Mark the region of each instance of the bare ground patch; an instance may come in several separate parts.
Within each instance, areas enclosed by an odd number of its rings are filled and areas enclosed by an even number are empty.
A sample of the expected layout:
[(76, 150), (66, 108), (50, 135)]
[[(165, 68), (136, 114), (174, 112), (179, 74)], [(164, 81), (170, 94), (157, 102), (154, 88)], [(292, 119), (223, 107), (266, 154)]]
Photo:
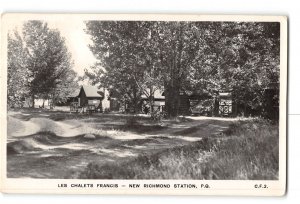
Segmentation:
[[(125, 162), (129, 162), (144, 155), (150, 156), (175, 147), (180, 147), (191, 144), (195, 141), (199, 141), (202, 137), (211, 135), (221, 131), (220, 126), (224, 127), (228, 126), (231, 122), (225, 122), (221, 121), (213, 123), (216, 126), (209, 126), (209, 121), (205, 120), (197, 121), (192, 119), (175, 121), (173, 120), (154, 123), (147, 118), (138, 116), (134, 118), (135, 122), (131, 124), (131, 118), (127, 116), (94, 115), (90, 117), (85, 116), (80, 119), (71, 118), (68, 116), (63, 120), (53, 120), (51, 113), (46, 113), (51, 116), (44, 116), (36, 118), (32, 116), (25, 115), (26, 119), (21, 117), (16, 114), (10, 116), (15, 120), (26, 126), (27, 122), (31, 122), (39, 126), (39, 131), (29, 135), (20, 136), (9, 135), (9, 139), (7, 146), (8, 153), (7, 162), (7, 167), (8, 177), (19, 178), (19, 177), (42, 178), (71, 178), (78, 177), (80, 172), (90, 163), (94, 163), (101, 166), (116, 164)], [(9, 131), (12, 133), (17, 130), (13, 128)], [(88, 133), (92, 137), (85, 137)], [(53, 113), (56, 117), (57, 113)]]

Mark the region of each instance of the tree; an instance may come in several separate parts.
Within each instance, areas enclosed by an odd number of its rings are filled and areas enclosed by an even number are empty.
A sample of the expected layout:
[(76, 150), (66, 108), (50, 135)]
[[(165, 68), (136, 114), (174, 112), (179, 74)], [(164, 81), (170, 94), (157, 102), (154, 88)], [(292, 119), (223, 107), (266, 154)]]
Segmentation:
[(26, 84), (27, 72), (25, 64), (25, 60), (27, 56), (27, 53), (23, 42), (21, 37), (15, 29), (12, 34), (8, 34), (8, 50), (7, 73), (7, 102), (9, 107), (22, 107), (22, 99), (27, 95), (28, 91), (24, 85)]
[(77, 74), (71, 69), (72, 65), (71, 56), (66, 46), (64, 38), (62, 38), (58, 30), (50, 29), (46, 23), (41, 21), (28, 21), (23, 24), (22, 35), (15, 31), (11, 34), (8, 34), (8, 103), (10, 107), (21, 106), (22, 102), (22, 98), (30, 96), (32, 99), (32, 107), (34, 107), (34, 99), (37, 97), (45, 99), (51, 99), (55, 102), (65, 100), (66, 98), (78, 85), (75, 80)]
[(191, 67), (188, 77), (190, 82), (189, 89), (194, 90), (203, 90), (212, 96), (217, 97), (220, 91), (229, 90), (233, 91), (234, 97), (234, 102), (239, 107), (238, 112), (243, 113), (256, 111), (260, 115), (264, 104), (264, 91), (273, 83), (278, 84), (279, 80), (279, 23), (264, 23), (230, 22), (201, 22), (201, 27), (205, 32), (201, 33), (200, 37), (204, 42), (201, 49), (202, 51)]
[(185, 92), (190, 83), (188, 76), (193, 65), (193, 64), (201, 54), (202, 40), (198, 38), (202, 31), (200, 25), (194, 22), (155, 22), (152, 28), (154, 31), (155, 36), (153, 42), (151, 44), (153, 48), (153, 52), (156, 57), (156, 65), (160, 67), (162, 75), (166, 102), (166, 108), (167, 114), (171, 117), (175, 117), (179, 114), (180, 96), (180, 92)]
[(74, 96), (74, 92), (75, 94), (78, 89), (79, 91), (79, 83), (78, 83), (80, 79), (77, 77), (77, 73), (71, 69), (71, 70), (68, 71), (68, 74), (66, 74), (65, 78), (63, 78), (56, 81), (60, 83), (57, 83), (56, 88), (52, 90), (49, 94), (49, 95), (52, 100), (53, 104), (66, 102), (65, 101), (71, 96)]
[[(134, 96), (138, 89), (137, 95), (145, 94), (152, 108), (154, 92), (158, 89), (164, 89), (166, 98), (166, 105), (168, 113), (173, 116), (178, 115), (179, 99), (179, 93), (185, 80), (188, 70), (186, 68), (194, 58), (195, 53), (197, 53), (199, 46), (195, 34), (189, 30), (191, 24), (185, 25), (184, 23), (172, 22), (152, 22), (136, 21), (128, 22), (124, 21), (116, 22), (109, 22), (91, 21), (87, 23), (87, 33), (91, 35), (93, 43), (90, 47), (92, 51), (99, 61), (98, 66), (93, 66), (93, 71), (86, 74), (91, 78), (96, 79), (107, 86), (111, 86), (115, 90), (123, 90), (120, 92), (124, 95), (128, 92), (121, 89), (132, 87), (130, 93)], [(132, 97), (132, 101), (136, 101), (136, 97)]]
[(50, 96), (54, 96), (57, 88), (67, 81), (63, 80), (69, 76), (71, 69), (72, 64), (71, 59), (71, 55), (68, 51), (65, 42), (64, 38), (61, 37), (59, 31), (54, 29), (50, 29), (46, 23), (41, 21), (27, 21), (23, 26), (23, 37), (26, 47), (28, 51), (28, 55), (26, 58), (26, 62), (28, 73), (28, 88), (33, 101), (32, 105), (34, 108), (34, 100), (36, 96), (40, 97), (47, 100)]
[(91, 35), (93, 43), (90, 47), (92, 51), (99, 61), (92, 67), (92, 71), (85, 73), (92, 80), (94, 84), (100, 84), (106, 87), (123, 101), (130, 105), (137, 112), (142, 93), (148, 98), (152, 109), (154, 92), (161, 87), (159, 70), (154, 64), (151, 47), (151, 31), (148, 22), (109, 22), (91, 21), (86, 23), (87, 29), (87, 33)]
[[(93, 78), (112, 87), (116, 90), (129, 89), (131, 94), (138, 89), (140, 94), (148, 92), (149, 101), (156, 87), (164, 89), (166, 101), (166, 109), (169, 116), (173, 117), (179, 115), (180, 93), (189, 92), (207, 93), (213, 97), (217, 97), (219, 92), (223, 90), (233, 90), (235, 103), (243, 105), (245, 109), (262, 109), (263, 93), (270, 83), (277, 83), (279, 79), (279, 23), (227, 22), (162, 22), (158, 21), (152, 22), (127, 22), (123, 21), (115, 22), (108, 22), (92, 21), (87, 23), (87, 33), (91, 35), (92, 43), (91, 50), (100, 62), (93, 69), (93, 73), (89, 73)], [(120, 95), (124, 95), (125, 91), (120, 91)]]

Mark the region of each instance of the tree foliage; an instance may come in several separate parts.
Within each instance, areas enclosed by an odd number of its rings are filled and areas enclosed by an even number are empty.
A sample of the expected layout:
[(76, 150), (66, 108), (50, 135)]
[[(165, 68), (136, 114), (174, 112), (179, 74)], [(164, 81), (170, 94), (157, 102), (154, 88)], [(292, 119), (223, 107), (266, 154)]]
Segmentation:
[(278, 89), (279, 79), (279, 23), (245, 23), (220, 22), (216, 23), (208, 23), (207, 28), (210, 32), (203, 36), (205, 40), (204, 54), (201, 58), (200, 65), (196, 70), (202, 74), (206, 71), (209, 81), (196, 75), (192, 76), (198, 84), (195, 85), (201, 87), (206, 84), (206, 88), (211, 94), (222, 90), (232, 90), (235, 94), (234, 99), (237, 104), (241, 104), (251, 109), (261, 109), (264, 98), (264, 90), (272, 84), (277, 84), (276, 86)]
[(131, 105), (136, 109), (141, 96), (144, 95), (151, 99), (155, 91), (161, 87), (159, 70), (160, 71), (154, 63), (156, 62), (153, 58), (153, 52), (151, 49), (151, 29), (148, 28), (152, 23), (144, 22), (106, 22), (92, 21), (87, 23), (87, 31), (92, 37), (93, 43), (90, 47), (92, 51), (99, 61), (99, 63), (92, 67), (92, 72), (86, 72), (87, 76), (92, 79), (95, 84), (100, 83), (111, 91), (115, 96)]
[(14, 33), (8, 34), (8, 44), (7, 51), (8, 49), (7, 71), (7, 80), (8, 84), (7, 89), (7, 102), (9, 107), (16, 107), (21, 106), (22, 97), (28, 93), (28, 91), (25, 87), (24, 85), (26, 84), (27, 80), (27, 75), (25, 61), (27, 54), (26, 50), (23, 43), (21, 36), (19, 35), (17, 31), (12, 32)]
[(180, 92), (195, 92), (199, 94), (206, 93), (212, 96), (223, 90), (232, 90), (235, 95), (234, 99), (236, 104), (241, 104), (245, 107), (252, 109), (261, 109), (263, 105), (264, 90), (272, 84), (277, 84), (279, 80), (279, 23), (229, 22), (186, 22), (116, 21), (112, 22), (106, 21), (88, 21), (86, 30), (92, 40), (91, 50), (99, 61), (87, 75), (96, 83), (101, 83), (123, 96), (135, 93), (140, 95), (150, 89), (149, 99), (151, 99), (151, 90), (157, 89), (163, 89), (166, 99), (166, 110), (171, 117), (179, 114)]
[[(76, 75), (71, 68), (72, 66), (71, 55), (68, 50), (64, 39), (58, 30), (52, 29), (49, 28), (47, 23), (40, 21), (28, 21), (23, 24), (22, 32), (22, 36), (16, 33), (15, 34), (15, 39), (9, 38), (8, 43), (9, 50), (8, 55), (9, 69), (16, 69), (21, 72), (16, 73), (15, 79), (9, 76), (8, 87), (12, 90), (19, 82), (27, 91), (22, 94), (16, 94), (19, 96), (31, 96), (33, 102), (32, 106), (34, 106), (34, 98), (50, 99), (63, 99), (71, 92), (76, 84), (74, 81)], [(21, 78), (24, 80), (17, 80), (17, 77)], [(10, 91), (9, 96), (13, 94)]]

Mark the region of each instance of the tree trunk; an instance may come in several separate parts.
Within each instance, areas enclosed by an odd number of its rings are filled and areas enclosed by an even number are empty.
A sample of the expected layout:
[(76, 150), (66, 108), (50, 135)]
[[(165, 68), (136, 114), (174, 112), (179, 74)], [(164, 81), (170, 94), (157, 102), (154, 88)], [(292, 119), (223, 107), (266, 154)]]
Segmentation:
[(154, 109), (153, 111), (154, 102), (153, 98), (155, 97), (151, 96), (149, 98), (150, 114), (152, 118), (154, 115)]
[(153, 109), (154, 103), (154, 97), (153, 88), (151, 85), (149, 88), (149, 97), (148, 97), (150, 108), (150, 115), (153, 116), (154, 114), (153, 115), (154, 111)]
[(217, 96), (214, 98), (213, 113), (212, 115), (216, 117), (217, 116), (219, 116), (219, 99)]
[(139, 111), (139, 101), (137, 92), (137, 88), (134, 84), (133, 91), (133, 100), (132, 102), (134, 114), (138, 113)]
[(32, 95), (32, 108), (36, 107), (35, 106), (35, 97), (33, 93)]
[(172, 46), (173, 52), (173, 56), (171, 57), (172, 63), (170, 66), (170, 81), (166, 82), (167, 86), (165, 86), (165, 93), (166, 107), (167, 115), (170, 117), (177, 117), (179, 113), (180, 99), (181, 81), (182, 74), (181, 71), (182, 65), (181, 65), (183, 46), (183, 24), (180, 24), (179, 30), (179, 34), (176, 36)]
[(180, 92), (180, 86), (176, 83), (177, 84), (169, 85), (165, 86), (165, 104), (166, 110), (168, 117), (177, 117), (179, 112), (179, 108)]

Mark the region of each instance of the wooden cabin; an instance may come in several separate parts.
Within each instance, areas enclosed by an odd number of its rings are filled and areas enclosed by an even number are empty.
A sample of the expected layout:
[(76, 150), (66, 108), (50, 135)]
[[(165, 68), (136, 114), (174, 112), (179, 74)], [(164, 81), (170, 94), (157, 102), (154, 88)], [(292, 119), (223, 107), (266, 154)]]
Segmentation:
[[(77, 112), (82, 110), (83, 112), (87, 111), (89, 112), (93, 112), (99, 111), (101, 112), (106, 110), (109, 109), (110, 102), (108, 101), (109, 96), (108, 92), (104, 89), (99, 89), (95, 86), (83, 85), (80, 89), (78, 96), (75, 98), (78, 100), (72, 102), (70, 107), (70, 111), (75, 111)], [(77, 110), (80, 109), (82, 109), (81, 110)]]
[(233, 107), (232, 92), (230, 91), (222, 91), (224, 92), (219, 92), (218, 99), (218, 115), (221, 116), (231, 116), (233, 113)]
[(104, 97), (104, 93), (101, 90), (94, 86), (83, 85), (80, 90), (79, 94), (77, 98), (78, 98), (78, 104), (80, 107), (84, 107), (88, 105), (94, 105), (98, 107), (101, 103)]
[[(164, 111), (165, 103), (165, 96), (164, 96), (162, 91), (160, 90), (156, 90), (153, 95), (154, 101), (153, 107), (153, 111), (158, 112), (162, 112)], [(142, 99), (142, 112), (148, 114), (150, 110), (150, 106), (149, 99), (144, 93), (141, 97)]]

